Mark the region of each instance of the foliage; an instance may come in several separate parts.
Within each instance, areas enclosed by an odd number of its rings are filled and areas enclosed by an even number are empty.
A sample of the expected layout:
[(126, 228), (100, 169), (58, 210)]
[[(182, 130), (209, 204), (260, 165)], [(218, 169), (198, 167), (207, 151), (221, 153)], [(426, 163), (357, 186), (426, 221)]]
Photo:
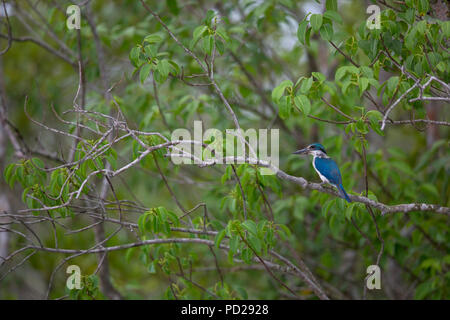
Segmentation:
[[(263, 175), (259, 166), (251, 163), (208, 166), (174, 165), (167, 156), (172, 150), (171, 133), (178, 128), (192, 129), (194, 120), (201, 120), (203, 127), (223, 130), (236, 127), (228, 103), (243, 129), (280, 128), (280, 169), (311, 181), (319, 181), (308, 160), (290, 153), (316, 140), (325, 146), (329, 155), (338, 162), (347, 192), (387, 205), (423, 203), (449, 207), (449, 131), (445, 116), (449, 100), (450, 64), (449, 60), (450, 22), (440, 18), (436, 0), (376, 1), (381, 9), (381, 29), (368, 29), (365, 2), (328, 0), (314, 2), (289, 0), (200, 2), (169, 0), (143, 4), (137, 1), (111, 4), (92, 3), (90, 11), (84, 6), (80, 32), (66, 30), (63, 10), (43, 4), (25, 10), (39, 10), (63, 45), (39, 29), (38, 35), (74, 64), (57, 58), (34, 42), (15, 42), (2, 58), (8, 101), (8, 122), (16, 125), (25, 157), (16, 160), (17, 150), (12, 143), (0, 163), (4, 173), (3, 191), (20, 200), (13, 204), (21, 218), (11, 215), (8, 227), (18, 232), (10, 235), (10, 252), (29, 246), (24, 254), (34, 252), (22, 267), (9, 274), (10, 267), (21, 262), (20, 254), (0, 266), (1, 298), (25, 297), (31, 270), (47, 283), (38, 292), (44, 295), (50, 277), (50, 298), (91, 299), (112, 298), (96, 274), (99, 262), (109, 264), (111, 285), (124, 298), (205, 299), (243, 299), (322, 298), (320, 290), (330, 298), (448, 299), (450, 286), (448, 215), (421, 209), (382, 215), (380, 210), (358, 200), (349, 204), (326, 189), (305, 187), (273, 175)], [(57, 249), (80, 250), (64, 265), (79, 264), (83, 273), (83, 290), (65, 290), (64, 269), (58, 265), (69, 255)], [(365, 292), (366, 267), (378, 263), (382, 272), (382, 289)], [(10, 22), (16, 36), (29, 32), (22, 22), (13, 15)], [(109, 247), (106, 263), (91, 252), (79, 251)], [(317, 293), (303, 275), (321, 288)], [(97, 239), (99, 224), (103, 231), (103, 239)], [(215, 141), (204, 139), (200, 143), (212, 146)], [(46, 252), (38, 247), (55, 248), (57, 252)], [(20, 108), (27, 94), (26, 113)], [(16, 280), (26, 283), (17, 288)], [(4, 121), (2, 127), (13, 126)]]

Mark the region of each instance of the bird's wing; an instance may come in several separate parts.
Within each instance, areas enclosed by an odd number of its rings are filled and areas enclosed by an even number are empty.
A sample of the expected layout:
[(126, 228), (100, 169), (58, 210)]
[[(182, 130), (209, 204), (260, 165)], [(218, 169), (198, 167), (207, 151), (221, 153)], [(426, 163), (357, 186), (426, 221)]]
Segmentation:
[(338, 185), (342, 183), (342, 180), (340, 172), (338, 167), (335, 161), (330, 158), (322, 158), (316, 157), (314, 161), (315, 166), (318, 171), (333, 184)]

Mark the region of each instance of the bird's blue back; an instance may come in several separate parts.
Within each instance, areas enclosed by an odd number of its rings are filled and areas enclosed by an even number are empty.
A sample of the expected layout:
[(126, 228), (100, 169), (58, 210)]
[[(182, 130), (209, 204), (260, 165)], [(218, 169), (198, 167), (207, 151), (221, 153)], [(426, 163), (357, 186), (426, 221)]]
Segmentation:
[(339, 185), (342, 184), (342, 180), (340, 172), (338, 167), (335, 161), (330, 158), (326, 158), (316, 157), (314, 160), (314, 164), (316, 169), (326, 178), (328, 179), (331, 184)]

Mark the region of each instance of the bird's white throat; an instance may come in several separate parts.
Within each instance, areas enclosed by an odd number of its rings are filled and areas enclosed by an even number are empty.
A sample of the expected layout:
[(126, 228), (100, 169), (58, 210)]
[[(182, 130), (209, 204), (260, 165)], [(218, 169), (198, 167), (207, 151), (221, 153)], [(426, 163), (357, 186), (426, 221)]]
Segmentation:
[(317, 156), (314, 155), (312, 162), (312, 164), (315, 170), (323, 182), (328, 183), (329, 183), (329, 180), (318, 171), (315, 165), (315, 163), (316, 157), (322, 157), (322, 158), (324, 157), (329, 158), (327, 155), (320, 151), (324, 156)]
[(325, 158), (330, 158), (327, 155), (327, 154), (320, 150), (311, 150), (310, 153), (314, 157), (313, 162), (316, 157)]

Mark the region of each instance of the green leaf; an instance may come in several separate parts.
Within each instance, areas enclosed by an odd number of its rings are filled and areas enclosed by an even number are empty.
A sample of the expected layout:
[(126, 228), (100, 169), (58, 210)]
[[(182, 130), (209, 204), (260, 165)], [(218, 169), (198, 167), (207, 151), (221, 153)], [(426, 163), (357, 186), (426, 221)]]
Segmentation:
[(146, 45), (144, 48), (144, 51), (147, 56), (147, 57), (152, 58), (157, 56), (157, 48), (154, 46), (150, 45)]
[(361, 66), (360, 69), (362, 73), (365, 77), (369, 78), (369, 79), (374, 77), (374, 74), (372, 69), (366, 66)]
[(198, 26), (198, 27), (194, 29), (193, 36), (193, 44), (195, 47), (195, 45), (198, 41), (204, 34), (208, 29), (208, 27), (203, 25), (202, 26)]
[(320, 28), (322, 25), (323, 18), (321, 14), (312, 14), (310, 18), (310, 21), (312, 28), (313, 31), (316, 32), (320, 30)]
[(140, 50), (142, 50), (138, 47), (135, 47), (131, 49), (129, 56), (131, 62), (134, 67), (138, 67), (139, 65), (139, 58)]
[(145, 226), (148, 215), (149, 217), (149, 212), (145, 212), (145, 213), (141, 215), (138, 219), (138, 227), (141, 233), (144, 234), (146, 230), (146, 226)]
[(424, 192), (436, 198), (437, 199), (439, 199), (440, 195), (438, 190), (436, 186), (434, 184), (428, 183), (423, 183), (425, 184), (421, 184), (420, 189)]
[(395, 76), (388, 79), (387, 86), (388, 92), (391, 96), (393, 94), (399, 82), (399, 77), (397, 76)]
[(229, 41), (230, 43), (230, 39), (225, 29), (221, 27), (218, 27), (215, 32), (217, 32), (215, 33), (225, 41), (228, 43)]
[(26, 187), (22, 193), (22, 202), (26, 203), (27, 199), (27, 196), (30, 191), (33, 188), (31, 187), (27, 187), (27, 189)]
[(368, 88), (369, 82), (368, 78), (362, 77), (360, 77), (359, 80), (359, 86), (360, 92), (360, 96), (362, 96), (362, 95), (367, 88)]
[(328, 200), (322, 208), (322, 214), (324, 218), (326, 218), (331, 207), (335, 204), (336, 200), (337, 199), (331, 199), (333, 200)]
[(213, 55), (212, 54), (214, 43), (214, 37), (211, 35), (210, 35), (203, 38), (202, 46), (203, 52), (209, 55)]
[(324, 14), (323, 16), (340, 24), (342, 24), (342, 19), (339, 14), (335, 11), (331, 10), (327, 10)]
[(127, 249), (125, 255), (125, 261), (129, 263), (132, 255), (136, 249), (135, 247), (130, 247), (132, 248)]
[(312, 76), (317, 79), (320, 83), (324, 82), (326, 79), (325, 75), (321, 74), (323, 73), (317, 72), (312, 72)]
[(236, 290), (239, 294), (241, 298), (241, 299), (246, 300), (248, 300), (248, 294), (246, 290), (244, 289), (246, 288), (241, 287), (237, 287)]
[(335, 236), (339, 234), (340, 232), (340, 226), (338, 217), (338, 213), (335, 213), (331, 215), (329, 222), (329, 226), (331, 231)]
[(180, 68), (177, 63), (172, 60), (168, 60), (169, 63), (171, 68), (171, 72), (175, 75), (179, 74), (180, 70)]
[[(111, 155), (112, 154), (108, 154), (104, 156), (104, 159), (110, 164), (112, 169), (115, 170), (117, 167), (117, 158)], [(85, 177), (85, 174), (84, 175)]]
[(262, 252), (261, 251), (262, 246), (261, 241), (260, 239), (254, 236), (250, 236), (249, 235), (248, 240), (252, 248), (258, 253)]
[(174, 15), (178, 15), (180, 9), (179, 8), (177, 4), (177, 0), (166, 0), (167, 6), (169, 8), (170, 12), (174, 14)]
[(172, 222), (174, 227), (178, 226), (180, 222), (179, 223), (179, 219), (177, 215), (173, 212), (169, 210), (167, 210), (167, 215), (168, 213), (169, 218)]
[(306, 32), (305, 39), (306, 46), (310, 46), (310, 38), (312, 30), (312, 28), (308, 28)]
[(444, 37), (449, 38), (450, 38), (450, 21), (440, 21), (441, 28), (443, 33)]
[(211, 21), (215, 16), (215, 11), (211, 9), (210, 8), (207, 12), (206, 17), (205, 16), (204, 22), (208, 24), (209, 26), (211, 22)]
[(356, 127), (358, 131), (359, 132), (363, 134), (367, 134), (368, 132), (368, 127), (365, 122), (361, 119), (359, 119), (356, 123)]
[(320, 31), (320, 35), (323, 40), (327, 41), (331, 41), (333, 37), (333, 30), (331, 25), (329, 24), (325, 24), (321, 26)]
[(357, 66), (350, 65), (352, 66), (347, 66), (347, 71), (351, 73), (351, 74), (358, 75), (359, 75), (360, 71), (359, 68), (355, 67)]
[(149, 265), (147, 271), (151, 274), (155, 274), (156, 272), (155, 263), (153, 260)]
[(412, 28), (408, 33), (405, 38), (404, 41), (405, 47), (411, 51), (414, 51), (416, 47), (417, 43), (417, 38), (416, 33), (417, 35), (417, 30), (416, 28)]
[(345, 211), (345, 217), (350, 220), (352, 217), (354, 207), (358, 204), (356, 203), (352, 203), (348, 205)]
[(311, 110), (311, 106), (310, 101), (307, 96), (303, 95), (297, 95), (294, 99), (294, 101), (295, 105), (299, 108), (301, 112), (305, 114), (306, 116), (309, 115), (309, 114)]
[(168, 60), (164, 59), (162, 60), (160, 60), (157, 65), (157, 69), (161, 75), (164, 79), (169, 75), (171, 68), (171, 66)]
[(279, 114), (282, 119), (286, 119), (290, 116), (291, 112), (291, 108), (290, 97), (285, 97), (287, 96), (283, 97), (282, 97), (280, 101), (278, 102), (279, 110)]
[(437, 69), (441, 72), (445, 72), (445, 71), (447, 67), (447, 65), (444, 61), (440, 61), (436, 66)]
[(380, 120), (383, 119), (383, 116), (379, 111), (375, 110), (370, 110), (370, 111), (366, 113), (366, 117), (369, 118), (370, 127), (371, 127), (373, 131), (375, 131), (378, 135), (383, 136), (384, 136), (384, 131), (381, 131), (381, 125)]
[(343, 67), (338, 68), (335, 74), (335, 81), (337, 82), (344, 77), (345, 73), (346, 73), (348, 68), (347, 66), (343, 66)]
[(418, 0), (418, 6), (417, 8), (419, 12), (421, 15), (425, 15), (429, 10), (429, 1), (427, 0)]
[(17, 179), (20, 183), (22, 183), (24, 182), (24, 167), (25, 166), (21, 165), (16, 169), (16, 173)]
[(229, 242), (230, 251), (234, 254), (236, 253), (239, 243), (239, 239), (236, 235), (232, 235)]
[(306, 77), (304, 76), (300, 76), (293, 87), (293, 90), (297, 90), (298, 87), (305, 78), (306, 80)]
[(216, 47), (217, 51), (221, 56), (225, 51), (225, 47), (222, 41), (216, 41)]
[(416, 287), (414, 298), (418, 300), (421, 300), (427, 297), (427, 295), (433, 291), (432, 281), (428, 281), (420, 284)]
[(290, 87), (294, 86), (293, 85), (292, 81), (288, 80), (284, 80), (278, 86), (273, 89), (272, 94), (272, 99), (275, 103), (279, 101), (283, 95), (286, 88)]
[(326, 0), (326, 3), (325, 7), (327, 11), (333, 11), (337, 12), (338, 8), (337, 4), (337, 0)]
[(380, 120), (384, 117), (383, 116), (379, 111), (375, 110), (371, 110), (366, 113), (366, 117), (370, 118), (368, 119)]
[(304, 46), (306, 42), (306, 34), (308, 26), (308, 21), (305, 20), (301, 22), (300, 21), (297, 32), (297, 36), (301, 44), (302, 43)]
[(416, 26), (417, 31), (422, 35), (424, 35), (427, 29), (427, 21), (423, 20), (419, 22), (418, 22)]
[(242, 225), (243, 227), (250, 232), (255, 235), (257, 235), (257, 226), (255, 222), (251, 220), (247, 220), (242, 223)]
[(14, 169), (16, 165), (15, 163), (12, 163), (5, 168), (4, 173), (4, 177), (6, 182), (10, 185), (11, 178), (13, 175)]
[(352, 56), (356, 54), (358, 49), (358, 44), (355, 38), (352, 36), (347, 39), (345, 43), (345, 47), (346, 49)]
[(215, 240), (215, 244), (216, 248), (219, 248), (221, 243), (224, 238), (226, 234), (226, 230), (224, 229), (222, 230), (218, 233), (216, 235)]
[(144, 64), (140, 70), (140, 82), (143, 83), (147, 78), (151, 70), (151, 65), (149, 64)]
[(351, 85), (353, 84), (351, 80), (348, 79), (346, 80), (342, 83), (342, 91), (345, 95), (346, 94), (348, 89), (350, 86)]
[(155, 34), (150, 34), (152, 35), (149, 35), (144, 38), (144, 42), (146, 42), (150, 44), (156, 43), (160, 43), (163, 39), (159, 35)]
[(34, 165), (38, 168), (40, 169), (44, 169), (45, 167), (45, 166), (42, 160), (38, 158), (32, 158), (31, 160)]
[(414, 177), (416, 174), (409, 166), (407, 163), (399, 161), (390, 161), (390, 165), (394, 168), (398, 169), (398, 171), (410, 176)]
[(303, 94), (307, 94), (310, 90), (313, 83), (313, 81), (312, 77), (311, 77), (303, 80), (300, 87), (300, 92)]
[(381, 131), (381, 125), (379, 121), (377, 120), (371, 119), (369, 120), (371, 128), (375, 131), (378, 135), (383, 136), (385, 135), (384, 131)]

